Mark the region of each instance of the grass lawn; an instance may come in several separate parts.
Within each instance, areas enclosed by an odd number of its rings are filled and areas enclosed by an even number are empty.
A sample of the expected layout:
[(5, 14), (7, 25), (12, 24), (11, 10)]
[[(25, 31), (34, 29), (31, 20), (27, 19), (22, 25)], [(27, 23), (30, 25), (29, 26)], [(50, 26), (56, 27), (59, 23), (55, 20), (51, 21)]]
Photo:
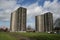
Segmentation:
[(28, 32), (24, 33), (20, 32), (15, 32), (17, 33), (11, 33), (16, 35), (17, 34), (21, 36), (30, 38), (32, 40), (60, 40), (60, 34), (54, 34), (42, 33), (36, 33)]
[(0, 35), (0, 40), (20, 40), (24, 39), (25, 40), (26, 38), (32, 40), (60, 40), (60, 34), (53, 34), (43, 33), (39, 33), (27, 32), (26, 33), (20, 32), (11, 32), (7, 33), (1, 32)]
[(0, 32), (0, 40), (17, 40), (15, 38), (11, 36), (4, 32)]

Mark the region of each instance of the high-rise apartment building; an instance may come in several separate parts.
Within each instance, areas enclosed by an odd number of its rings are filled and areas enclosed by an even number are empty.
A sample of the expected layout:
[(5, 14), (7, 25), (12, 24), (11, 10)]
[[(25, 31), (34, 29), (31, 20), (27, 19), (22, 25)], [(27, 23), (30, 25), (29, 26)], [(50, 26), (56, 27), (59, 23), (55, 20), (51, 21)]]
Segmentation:
[(35, 17), (35, 21), (36, 31), (41, 32), (49, 32), (53, 30), (53, 17), (52, 13), (48, 12), (42, 15), (39, 15)]
[(10, 27), (11, 31), (14, 31), (12, 32), (17, 31), (26, 31), (26, 15), (27, 11), (26, 13), (27, 9), (25, 8), (21, 7), (19, 8), (15, 11), (11, 13), (11, 20)]

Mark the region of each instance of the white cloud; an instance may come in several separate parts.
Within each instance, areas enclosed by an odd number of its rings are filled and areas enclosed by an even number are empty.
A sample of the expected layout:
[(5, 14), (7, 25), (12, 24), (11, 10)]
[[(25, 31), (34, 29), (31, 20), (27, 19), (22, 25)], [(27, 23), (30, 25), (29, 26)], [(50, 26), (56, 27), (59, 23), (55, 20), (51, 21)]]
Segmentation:
[[(44, 4), (43, 7), (38, 5), (38, 2), (35, 3), (28, 6), (27, 6), (27, 13), (28, 13), (28, 17), (27, 17), (28, 18), (28, 21), (31, 21), (31, 22), (29, 22), (28, 24), (32, 24), (32, 21), (35, 22), (34, 20), (32, 20), (36, 15), (40, 15), (46, 13), (46, 12), (52, 12), (53, 13), (53, 18), (55, 22), (56, 18), (60, 17), (60, 3), (57, 2), (58, 0), (54, 0), (53, 2), (50, 2), (50, 1), (45, 1), (45, 3)], [(32, 21), (31, 20), (32, 20)], [(33, 25), (32, 26), (33, 26)], [(35, 26), (35, 25), (34, 25)]]
[[(31, 19), (35, 19), (33, 18), (37, 15), (45, 14), (44, 13), (49, 11), (53, 13), (54, 17), (54, 20), (60, 16), (60, 3), (57, 2), (57, 0), (52, 1), (54, 2), (47, 1), (46, 0), (43, 6), (43, 7), (38, 5), (38, 0), (37, 2), (32, 4), (28, 6), (29, 5), (25, 6), (22, 6), (27, 8), (27, 20), (32, 22), (29, 22), (27, 23), (31, 25), (32, 24), (34, 24), (34, 20)], [(11, 20), (10, 19), (10, 13), (19, 7), (21, 5), (16, 4), (16, 0), (0, 0), (0, 20), (7, 21)], [(39, 0), (39, 1), (40, 1), (41, 0)], [(32, 26), (33, 26), (34, 25), (32, 25)]]
[(12, 11), (13, 11), (21, 5), (18, 5), (16, 1), (17, 0), (0, 0), (0, 21), (10, 21), (10, 15)]
[[(59, 12), (60, 8), (60, 3), (56, 2), (59, 0), (54, 0), (52, 3), (48, 1), (45, 1), (44, 8), (44, 9), (53, 13), (54, 19), (55, 21), (57, 17), (58, 18), (60, 14), (60, 10)], [(46, 6), (46, 4), (47, 4), (47, 5)]]
[(41, 6), (38, 6), (38, 2), (35, 3), (31, 5), (27, 6), (27, 14), (28, 18), (26, 19), (29, 19), (36, 16), (37, 15), (41, 14), (43, 9), (42, 8)]

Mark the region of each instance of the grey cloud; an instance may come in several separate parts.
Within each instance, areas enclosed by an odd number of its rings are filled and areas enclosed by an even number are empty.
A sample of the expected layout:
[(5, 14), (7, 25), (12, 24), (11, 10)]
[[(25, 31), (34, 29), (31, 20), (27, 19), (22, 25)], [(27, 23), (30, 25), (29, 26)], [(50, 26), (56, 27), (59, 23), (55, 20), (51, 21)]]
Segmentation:
[[(60, 3), (57, 2), (57, 0), (55, 0), (51, 3), (50, 1), (45, 1), (44, 6), (43, 7), (38, 5), (38, 0), (37, 2), (32, 4), (28, 6), (22, 6), (27, 8), (27, 19), (31, 19), (34, 15), (35, 18), (36, 15), (40, 15), (44, 13), (49, 11), (53, 13), (54, 19), (55, 21), (55, 18), (58, 18), (60, 14)], [(3, 1), (5, 0), (0, 0), (0, 9), (2, 8), (4, 10), (0, 10), (0, 16), (0, 20), (5, 20), (9, 21), (10, 20), (10, 16), (11, 12), (18, 8), (20, 5), (16, 4), (16, 0), (7, 0)], [(23, 0), (19, 0), (21, 1)], [(40, 1), (41, 0), (39, 0), (39, 1)], [(29, 24), (30, 24), (30, 23), (29, 22)]]
[(15, 9), (19, 7), (20, 6), (16, 4), (16, 0), (0, 0), (0, 21), (10, 21), (10, 16), (11, 12), (15, 10)]
[[(53, 19), (54, 21), (58, 18), (60, 17), (60, 3), (57, 2), (57, 0), (54, 0), (53, 2), (50, 2), (50, 1), (45, 1), (45, 2), (42, 8), (42, 6), (40, 6), (38, 5), (38, 2), (34, 3), (28, 6), (26, 6), (27, 9), (27, 14), (29, 14), (27, 16), (27, 20), (30, 21), (33, 17), (35, 17), (36, 15), (40, 15), (46, 13), (46, 12), (52, 12), (53, 13)], [(34, 23), (34, 20), (33, 20), (33, 23)], [(30, 23), (27, 23), (30, 24)], [(32, 23), (31, 23), (32, 24)], [(33, 25), (32, 26), (33, 26)]]

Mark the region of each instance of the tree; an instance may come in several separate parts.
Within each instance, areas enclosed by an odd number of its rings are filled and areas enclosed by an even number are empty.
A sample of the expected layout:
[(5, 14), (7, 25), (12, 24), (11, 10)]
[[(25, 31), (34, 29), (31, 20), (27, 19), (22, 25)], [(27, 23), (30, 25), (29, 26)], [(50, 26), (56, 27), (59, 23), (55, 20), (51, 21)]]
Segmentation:
[(56, 19), (56, 20), (54, 24), (55, 28), (54, 29), (54, 31), (55, 29), (58, 34), (60, 31), (60, 18)]
[(60, 27), (60, 18), (56, 19), (56, 20), (54, 24), (55, 27)]

